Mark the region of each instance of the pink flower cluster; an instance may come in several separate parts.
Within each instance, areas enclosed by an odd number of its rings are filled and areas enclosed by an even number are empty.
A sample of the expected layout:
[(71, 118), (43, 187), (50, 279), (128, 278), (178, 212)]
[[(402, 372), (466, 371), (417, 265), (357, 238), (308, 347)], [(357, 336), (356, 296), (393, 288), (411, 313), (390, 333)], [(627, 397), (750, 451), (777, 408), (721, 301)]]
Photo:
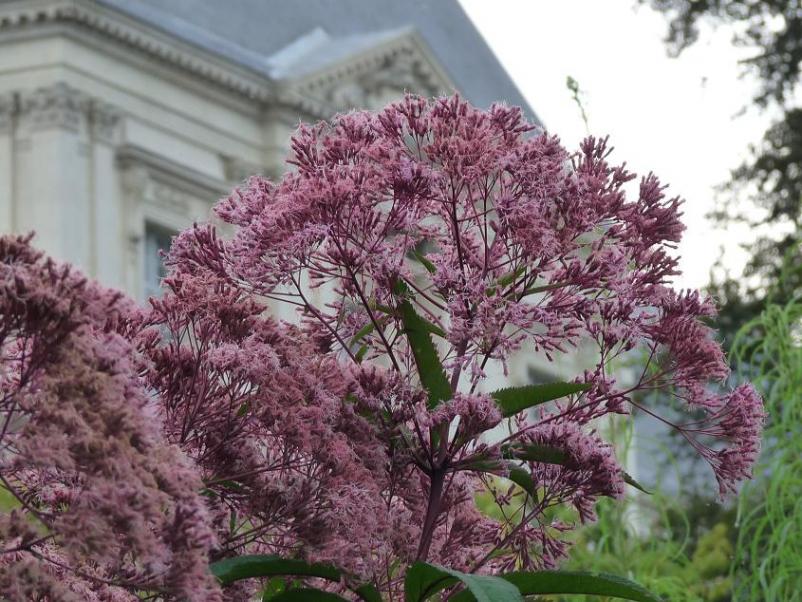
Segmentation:
[(0, 237), (0, 483), (4, 495), (14, 500), (15, 510), (0, 515), (0, 596), (9, 600), (132, 600), (129, 590), (167, 589), (183, 600), (220, 600), (218, 587), (208, 572), (208, 555), (217, 544), (198, 473), (179, 448), (166, 443), (159, 428), (158, 408), (151, 408), (148, 392), (134, 367), (135, 351), (130, 341), (113, 330), (129, 309), (119, 295), (90, 283), (69, 268), (56, 265), (31, 249), (26, 238)]
[[(534, 132), (518, 109), (496, 106), (481, 112), (456, 97), (429, 101), (411, 96), (378, 112), (356, 112), (298, 131), (292, 142), (294, 171), (277, 183), (256, 177), (215, 208), (231, 236), (222, 236), (212, 224), (195, 226), (174, 239), (163, 297), (140, 310), (33, 254), (25, 239), (4, 239), (0, 252), (0, 350), (2, 357), (1, 481), (21, 507), (0, 525), (0, 562), (29, 588), (105, 588), (126, 595), (147, 590), (187, 600), (249, 596), (243, 588), (221, 594), (204, 571), (205, 562), (244, 553), (268, 553), (334, 563), (357, 582), (369, 581), (390, 597), (398, 594), (405, 565), (422, 558), (467, 571), (553, 566), (566, 551), (561, 535), (574, 524), (550, 519), (554, 506), (573, 506), (580, 521), (592, 520), (598, 496), (621, 497), (625, 481), (612, 449), (594, 429), (598, 418), (637, 406), (637, 391), (658, 390), (706, 413), (704, 421), (675, 425), (712, 465), (723, 494), (746, 476), (759, 448), (763, 404), (749, 385), (722, 396), (715, 387), (729, 374), (722, 352), (702, 319), (714, 311), (697, 293), (675, 293), (665, 282), (678, 271), (671, 250), (682, 234), (678, 199), (667, 199), (655, 176), (648, 175), (632, 199), (624, 190), (635, 175), (608, 163), (607, 141), (590, 138), (572, 155), (554, 137)], [(547, 361), (575, 353), (579, 346), (597, 348), (597, 361), (576, 378), (582, 391), (507, 419), (486, 388), (488, 367), (505, 366), (512, 353), (540, 354)], [(635, 382), (616, 383), (613, 362), (638, 347), (648, 353), (648, 364)], [(423, 362), (404, 319), (413, 311), (440, 355)], [(296, 306), (300, 318), (293, 325), (269, 317), (275, 303)], [(500, 510), (487, 516), (478, 510), (474, 497), (488, 491)], [(447, 385), (447, 395), (432, 393), (432, 373)], [(0, 594), (22, 599), (10, 585), (0, 577)], [(515, 478), (523, 468), (531, 486)]]

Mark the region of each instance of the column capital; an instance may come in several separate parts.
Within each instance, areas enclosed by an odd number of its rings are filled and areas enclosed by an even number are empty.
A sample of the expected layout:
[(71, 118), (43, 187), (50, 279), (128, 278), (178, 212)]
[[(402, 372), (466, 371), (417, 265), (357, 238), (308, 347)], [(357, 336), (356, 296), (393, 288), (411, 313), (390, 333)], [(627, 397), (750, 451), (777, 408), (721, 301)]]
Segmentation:
[(37, 130), (58, 128), (78, 132), (87, 125), (91, 101), (88, 95), (73, 87), (63, 82), (58, 82), (52, 85), (39, 88), (31, 92), (22, 94), (20, 100), (20, 110), (21, 125), (30, 130)]

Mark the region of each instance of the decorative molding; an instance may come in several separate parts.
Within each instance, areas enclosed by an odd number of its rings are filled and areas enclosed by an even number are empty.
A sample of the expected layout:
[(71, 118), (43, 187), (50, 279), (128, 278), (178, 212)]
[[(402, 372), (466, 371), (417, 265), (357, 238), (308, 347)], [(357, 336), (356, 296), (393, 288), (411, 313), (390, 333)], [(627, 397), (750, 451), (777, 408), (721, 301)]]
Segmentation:
[(113, 105), (95, 99), (91, 101), (89, 109), (89, 121), (90, 131), (92, 138), (111, 145), (116, 143), (121, 139), (122, 119), (122, 112)]
[(379, 45), (359, 55), (303, 78), (294, 83), (294, 92), (312, 100), (314, 110), (332, 113), (357, 107), (372, 108), (377, 100), (383, 101), (390, 93), (400, 96), (407, 92), (431, 96), (455, 90), (456, 86), (438, 64), (427, 44), (415, 30), (409, 28), (394, 39)]
[(270, 82), (264, 76), (237, 63), (170, 35), (130, 16), (90, 0), (14, 0), (0, 3), (0, 31), (29, 31), (38, 27), (59, 24), (92, 30), (138, 51), (251, 99), (265, 101), (273, 98)]
[[(396, 37), (356, 56), (350, 56), (322, 70), (298, 79), (273, 79), (266, 73), (176, 37), (129, 15), (91, 0), (7, 0), (0, 3), (0, 34), (41, 35), (47, 27), (59, 26), (76, 39), (88, 42), (87, 30), (117, 43), (127, 49), (151, 58), (205, 82), (209, 82), (246, 100), (262, 105), (284, 106), (300, 113), (305, 118), (327, 119), (335, 112), (366, 104), (348, 105), (349, 100), (370, 100), (371, 90), (377, 86), (389, 88), (390, 84), (400, 92), (407, 90), (429, 95), (451, 90), (455, 87), (418, 33), (411, 29), (402, 32)], [(393, 79), (376, 72), (388, 67), (393, 71)], [(358, 94), (358, 86), (368, 86), (368, 93)]]
[(57, 82), (51, 86), (39, 88), (30, 93), (21, 95), (19, 112), (22, 125), (31, 131), (54, 128), (61, 128), (79, 132), (87, 123), (90, 105), (90, 97), (84, 93), (63, 82)]
[(166, 226), (179, 228), (186, 227), (194, 221), (206, 217), (205, 213), (216, 200), (230, 192), (230, 183), (212, 177), (163, 157), (134, 146), (121, 146), (117, 153), (117, 163), (120, 169), (122, 186), (126, 205), (137, 213), (144, 211), (158, 214)]
[(241, 159), (237, 157), (227, 156), (221, 156), (226, 180), (233, 183), (241, 183), (245, 181), (250, 177), (256, 175), (266, 175), (268, 169), (264, 166), (255, 164)]

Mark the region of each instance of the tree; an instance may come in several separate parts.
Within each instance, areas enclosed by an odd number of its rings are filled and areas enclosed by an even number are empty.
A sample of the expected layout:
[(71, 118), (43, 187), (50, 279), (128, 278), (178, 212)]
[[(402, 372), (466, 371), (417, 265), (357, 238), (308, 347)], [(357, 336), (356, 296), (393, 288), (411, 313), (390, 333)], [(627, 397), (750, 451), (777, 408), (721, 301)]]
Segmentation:
[[(722, 303), (720, 322), (721, 330), (730, 338), (740, 325), (759, 313), (767, 296), (780, 304), (790, 301), (795, 291), (802, 289), (802, 270), (780, 279), (784, 258), (790, 254), (797, 265), (802, 265), (802, 252), (799, 247), (798, 239), (802, 218), (802, 110), (794, 93), (799, 82), (802, 57), (802, 12), (799, 0), (641, 0), (669, 17), (668, 50), (676, 55), (699, 40), (699, 22), (732, 26), (734, 43), (755, 48), (755, 53), (744, 62), (745, 72), (758, 78), (759, 88), (752, 102), (759, 108), (773, 107), (781, 114), (766, 131), (761, 142), (752, 148), (750, 158), (732, 171), (731, 181), (724, 185), (724, 195), (712, 217), (722, 225), (740, 222), (762, 229), (756, 241), (748, 244), (751, 256), (742, 274), (717, 274), (709, 287)], [(744, 207), (758, 208), (759, 217), (750, 214)]]

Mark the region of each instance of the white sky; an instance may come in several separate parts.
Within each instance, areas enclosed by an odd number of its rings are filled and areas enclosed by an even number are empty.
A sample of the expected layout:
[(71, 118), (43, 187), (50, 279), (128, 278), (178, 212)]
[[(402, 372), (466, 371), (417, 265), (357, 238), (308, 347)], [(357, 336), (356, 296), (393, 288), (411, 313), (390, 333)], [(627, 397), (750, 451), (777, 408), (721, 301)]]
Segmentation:
[(568, 74), (576, 79), (584, 93), (584, 103), (593, 135), (610, 135), (614, 162), (624, 161), (638, 174), (654, 171), (669, 187), (668, 194), (685, 197), (684, 220), (687, 227), (681, 249), (683, 275), (675, 284), (684, 287), (703, 287), (722, 244), (726, 247), (725, 263), (737, 270), (746, 256), (737, 243), (748, 239), (748, 230), (731, 228), (729, 232), (714, 231), (704, 216), (714, 205), (714, 186), (728, 179), (729, 169), (741, 163), (749, 143), (759, 140), (769, 118), (752, 111), (737, 119), (733, 116), (750, 101), (754, 90), (754, 81), (738, 79), (741, 68), (736, 64), (746, 51), (732, 47), (728, 30), (704, 36), (702, 41), (676, 59), (668, 58), (663, 41), (666, 30), (666, 18), (646, 7), (634, 8), (635, 0), (459, 0), (549, 131), (558, 134), (569, 149), (574, 149), (585, 134), (585, 127), (565, 83)]

